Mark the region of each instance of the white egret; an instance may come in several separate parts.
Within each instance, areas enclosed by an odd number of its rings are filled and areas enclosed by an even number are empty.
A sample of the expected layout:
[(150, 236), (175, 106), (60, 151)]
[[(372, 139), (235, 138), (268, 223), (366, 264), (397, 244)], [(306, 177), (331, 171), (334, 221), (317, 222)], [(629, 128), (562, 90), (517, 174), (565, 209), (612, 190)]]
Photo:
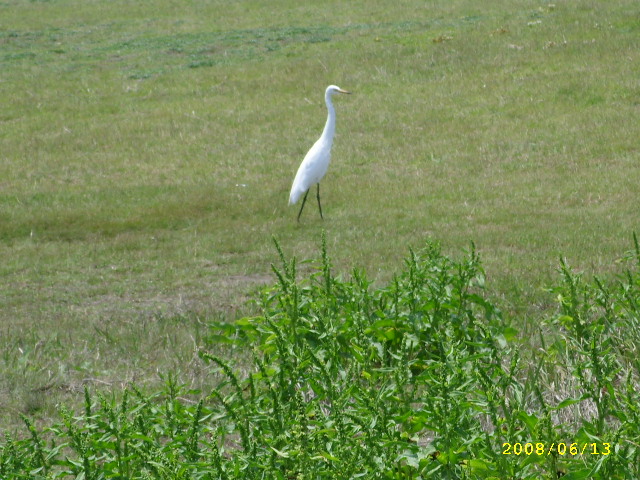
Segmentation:
[(332, 144), (335, 131), (335, 111), (331, 99), (334, 93), (350, 94), (351, 93), (334, 85), (329, 85), (325, 92), (325, 100), (328, 112), (327, 120), (322, 134), (308, 152), (301, 163), (296, 175), (290, 192), (289, 205), (295, 204), (304, 193), (304, 198), (297, 218), (298, 223), (310, 189), (315, 183), (317, 186), (317, 199), (321, 218), (323, 218), (320, 199), (319, 183), (325, 175), (329, 165)]

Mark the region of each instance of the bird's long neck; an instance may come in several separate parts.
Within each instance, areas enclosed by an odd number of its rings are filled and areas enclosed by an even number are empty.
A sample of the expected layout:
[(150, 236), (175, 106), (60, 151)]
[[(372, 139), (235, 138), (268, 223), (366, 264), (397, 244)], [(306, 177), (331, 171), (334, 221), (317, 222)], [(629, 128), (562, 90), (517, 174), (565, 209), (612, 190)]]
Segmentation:
[(327, 120), (321, 137), (324, 141), (332, 142), (333, 137), (335, 132), (335, 111), (331, 100), (331, 96), (328, 92), (325, 96), (325, 100), (328, 112)]

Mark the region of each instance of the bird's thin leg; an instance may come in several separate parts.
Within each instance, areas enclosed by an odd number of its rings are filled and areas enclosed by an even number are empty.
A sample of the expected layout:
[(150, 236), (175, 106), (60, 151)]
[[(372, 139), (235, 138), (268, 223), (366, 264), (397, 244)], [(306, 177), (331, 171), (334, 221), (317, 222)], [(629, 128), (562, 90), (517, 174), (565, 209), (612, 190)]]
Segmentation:
[(320, 191), (319, 182), (317, 185), (317, 198), (320, 214), (320, 215), (323, 220), (323, 217), (320, 200)]
[(309, 190), (307, 190), (303, 199), (303, 200), (299, 213), (297, 217), (297, 221), (299, 222), (300, 217), (306, 201)]

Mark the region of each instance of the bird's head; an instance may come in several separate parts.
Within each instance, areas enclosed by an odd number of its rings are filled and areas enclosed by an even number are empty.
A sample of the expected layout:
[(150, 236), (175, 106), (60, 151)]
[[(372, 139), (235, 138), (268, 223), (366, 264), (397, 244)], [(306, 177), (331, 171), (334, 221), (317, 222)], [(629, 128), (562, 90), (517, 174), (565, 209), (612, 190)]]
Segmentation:
[(331, 85), (327, 87), (326, 94), (328, 95), (332, 95), (335, 93), (350, 94), (351, 92), (344, 90), (339, 87), (335, 85)]

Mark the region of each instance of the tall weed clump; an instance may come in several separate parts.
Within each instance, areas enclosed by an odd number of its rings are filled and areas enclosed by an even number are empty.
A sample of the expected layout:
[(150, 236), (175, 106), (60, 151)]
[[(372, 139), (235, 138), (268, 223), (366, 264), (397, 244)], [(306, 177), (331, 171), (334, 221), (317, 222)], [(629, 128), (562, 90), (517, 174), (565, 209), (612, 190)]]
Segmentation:
[[(217, 380), (211, 391), (189, 391), (169, 375), (162, 391), (149, 395), (131, 387), (116, 399), (85, 392), (84, 410), (77, 414), (61, 408), (61, 421), (40, 430), (26, 417), (26, 436), (5, 436), (0, 445), (0, 478), (163, 479), (458, 479), (585, 479), (638, 478), (640, 474), (640, 411), (638, 346), (640, 342), (640, 249), (636, 240), (628, 272), (610, 285), (598, 279), (589, 284), (561, 261), (561, 282), (554, 290), (559, 302), (558, 313), (540, 322), (545, 330), (538, 343), (519, 337), (516, 320), (508, 322), (484, 291), (485, 275), (473, 246), (460, 261), (446, 257), (435, 242), (409, 253), (404, 268), (387, 286), (375, 288), (362, 271), (355, 270), (347, 280), (333, 274), (324, 236), (320, 256), (308, 278), (299, 279), (297, 261), (288, 259), (276, 241), (280, 262), (273, 269), (278, 282), (259, 296), (261, 314), (229, 324), (212, 324), (212, 333), (198, 352)], [(241, 367), (220, 356), (215, 342), (234, 343), (248, 358)]]
[[(254, 345), (255, 372), (249, 376), (249, 399), (236, 387), (231, 410), (249, 421), (256, 435), (251, 437), (263, 447), (251, 450), (265, 456), (259, 462), (300, 478), (315, 472), (310, 478), (335, 478), (337, 471), (346, 478), (377, 475), (387, 478), (409, 478), (419, 472), (424, 475), (442, 470), (454, 474), (469, 468), (473, 448), (495, 451), (485, 432), (490, 418), (477, 412), (491, 412), (496, 420), (510, 413), (499, 400), (481, 407), (487, 396), (477, 394), (493, 384), (495, 376), (507, 376), (500, 358), (507, 346), (506, 336), (513, 332), (506, 327), (498, 310), (481, 295), (484, 275), (474, 250), (463, 261), (455, 262), (442, 255), (438, 246), (432, 242), (419, 252), (411, 252), (404, 271), (387, 288), (373, 289), (363, 272), (355, 271), (348, 282), (331, 275), (331, 266), (323, 242), (321, 263), (308, 282), (298, 283), (295, 260), (288, 261), (278, 245), (282, 265), (274, 269), (279, 284), (264, 293), (262, 316), (242, 321), (242, 329)], [(478, 371), (486, 372), (484, 378), (478, 377)]]
[(578, 420), (568, 423), (578, 444), (591, 446), (591, 457), (596, 457), (597, 445), (609, 444), (611, 457), (600, 455), (588, 475), (600, 473), (602, 478), (637, 478), (640, 466), (640, 250), (637, 237), (634, 233), (634, 249), (625, 256), (630, 266), (617, 280), (608, 284), (596, 277), (590, 282), (585, 282), (581, 275), (571, 271), (564, 259), (560, 261), (561, 284), (551, 290), (558, 295), (559, 312), (549, 323), (562, 332), (548, 349), (549, 353), (562, 361), (556, 365), (556, 371), (567, 370), (566, 380), (573, 384), (572, 395), (564, 399), (556, 409), (577, 406)]
[[(349, 282), (333, 276), (324, 241), (321, 260), (308, 281), (298, 282), (295, 260), (288, 261), (279, 246), (280, 266), (274, 269), (279, 284), (262, 295), (262, 316), (243, 320), (236, 326), (254, 346), (255, 374), (249, 376), (250, 392), (262, 392), (261, 412), (248, 412), (256, 403), (236, 400), (237, 410), (247, 414), (272, 450), (270, 465), (296, 476), (317, 472), (313, 478), (332, 478), (337, 469), (347, 478), (376, 475), (381, 478), (610, 478), (634, 478), (638, 471), (637, 362), (630, 352), (638, 343), (623, 334), (628, 328), (638, 330), (637, 300), (640, 284), (637, 272), (629, 270), (623, 283), (615, 283), (607, 297), (602, 281), (582, 285), (582, 301), (591, 313), (607, 311), (619, 326), (598, 336), (588, 336), (585, 330), (567, 330), (566, 292), (575, 288), (575, 275), (561, 263), (562, 282), (557, 289), (560, 306), (558, 314), (542, 322), (556, 332), (553, 346), (532, 349), (528, 339), (521, 339), (484, 292), (485, 276), (474, 248), (459, 262), (444, 256), (436, 242), (408, 255), (405, 268), (387, 287), (373, 288), (363, 272), (354, 271)], [(594, 395), (606, 387), (620, 392), (617, 405)], [(558, 371), (567, 369), (572, 388), (557, 388)], [(607, 309), (605, 299), (618, 305)], [(597, 415), (588, 414), (594, 404)]]

